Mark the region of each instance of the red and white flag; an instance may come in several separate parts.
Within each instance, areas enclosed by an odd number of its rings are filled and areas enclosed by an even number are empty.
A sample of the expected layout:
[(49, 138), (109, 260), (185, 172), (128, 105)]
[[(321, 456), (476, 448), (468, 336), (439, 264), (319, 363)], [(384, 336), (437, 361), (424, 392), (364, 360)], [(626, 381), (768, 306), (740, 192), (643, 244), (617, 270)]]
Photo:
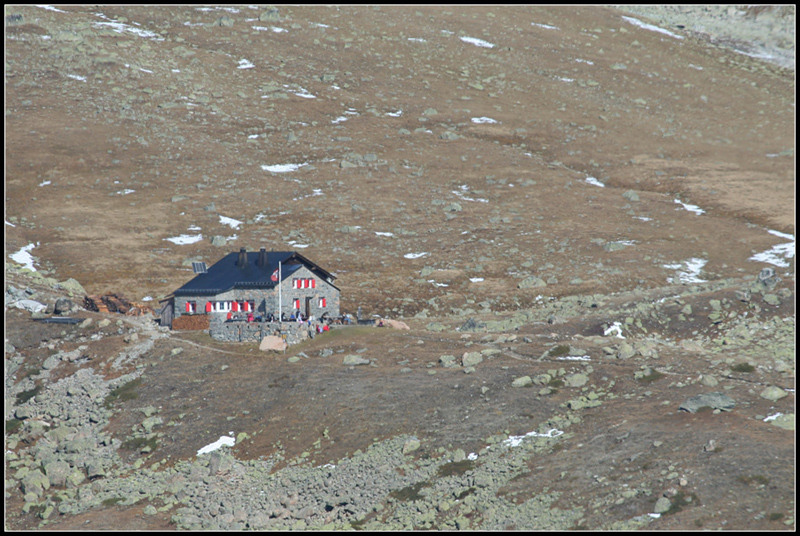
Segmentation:
[(278, 281), (278, 277), (279, 269), (276, 269), (272, 275), (271, 274), (271, 279), (273, 282), (277, 282)]

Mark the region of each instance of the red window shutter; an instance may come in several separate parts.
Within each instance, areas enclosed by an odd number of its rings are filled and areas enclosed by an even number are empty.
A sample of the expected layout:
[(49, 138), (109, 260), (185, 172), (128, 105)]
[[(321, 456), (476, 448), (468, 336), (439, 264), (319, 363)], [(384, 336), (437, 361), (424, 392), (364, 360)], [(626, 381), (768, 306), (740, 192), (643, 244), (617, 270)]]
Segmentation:
[(326, 298), (321, 298), (321, 307), (326, 307)]
[(235, 300), (232, 304), (232, 311), (234, 312), (238, 312), (238, 302), (235, 302)]
[(191, 312), (191, 307), (190, 302), (187, 301), (185, 305), (186, 311), (187, 313)]
[(310, 280), (311, 284), (311, 288), (316, 288), (315, 281), (315, 279), (312, 279)]
[(249, 309), (249, 304), (246, 300), (244, 303), (243, 301), (243, 310), (247, 312), (251, 309)]
[(206, 309), (205, 307), (206, 312), (211, 312), (212, 310), (212, 304), (211, 302), (207, 302), (206, 305)]
[(294, 307), (295, 309), (299, 309), (300, 307), (300, 301), (299, 299), (295, 299), (294, 302)]

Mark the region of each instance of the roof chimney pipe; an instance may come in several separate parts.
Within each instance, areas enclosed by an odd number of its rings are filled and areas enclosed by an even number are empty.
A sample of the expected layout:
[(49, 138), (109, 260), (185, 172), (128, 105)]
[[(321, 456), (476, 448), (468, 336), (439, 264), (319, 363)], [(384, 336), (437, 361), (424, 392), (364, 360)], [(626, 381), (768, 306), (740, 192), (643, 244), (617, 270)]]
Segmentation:
[(268, 264), (267, 259), (268, 261), (267, 254), (265, 247), (261, 247), (259, 253), (257, 265), (263, 268), (267, 266)]
[(241, 269), (245, 268), (247, 260), (247, 255), (246, 248), (242, 247), (240, 250), (238, 258), (238, 265), (240, 269)]

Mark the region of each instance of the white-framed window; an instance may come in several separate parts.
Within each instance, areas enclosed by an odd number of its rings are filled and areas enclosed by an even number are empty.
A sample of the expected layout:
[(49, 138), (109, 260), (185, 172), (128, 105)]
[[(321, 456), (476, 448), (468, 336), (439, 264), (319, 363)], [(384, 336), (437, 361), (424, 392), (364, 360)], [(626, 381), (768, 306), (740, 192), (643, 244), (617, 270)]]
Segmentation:
[(300, 299), (294, 299), (293, 302), (293, 308), (297, 310), (301, 309), (300, 308)]
[(196, 313), (197, 311), (197, 306), (196, 301), (187, 301), (186, 303), (185, 310), (186, 308), (186, 313)]
[(232, 310), (232, 301), (218, 301), (216, 302), (212, 302), (213, 306), (213, 311), (218, 312), (227, 312)]
[(323, 308), (327, 307), (326, 306), (326, 298), (322, 297), (318, 299), (318, 307)]

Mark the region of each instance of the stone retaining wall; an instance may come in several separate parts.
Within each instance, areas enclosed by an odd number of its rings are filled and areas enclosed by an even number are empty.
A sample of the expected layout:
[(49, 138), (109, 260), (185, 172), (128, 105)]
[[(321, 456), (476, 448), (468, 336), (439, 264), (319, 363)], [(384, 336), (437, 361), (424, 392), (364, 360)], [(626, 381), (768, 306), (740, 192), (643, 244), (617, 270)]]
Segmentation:
[(211, 315), (211, 320), (209, 332), (213, 339), (228, 342), (260, 342), (265, 336), (274, 335), (284, 338), (288, 345), (296, 344), (316, 335), (316, 323), (309, 327), (307, 322), (300, 323), (296, 322), (251, 322), (241, 321), (225, 322), (225, 315)]

